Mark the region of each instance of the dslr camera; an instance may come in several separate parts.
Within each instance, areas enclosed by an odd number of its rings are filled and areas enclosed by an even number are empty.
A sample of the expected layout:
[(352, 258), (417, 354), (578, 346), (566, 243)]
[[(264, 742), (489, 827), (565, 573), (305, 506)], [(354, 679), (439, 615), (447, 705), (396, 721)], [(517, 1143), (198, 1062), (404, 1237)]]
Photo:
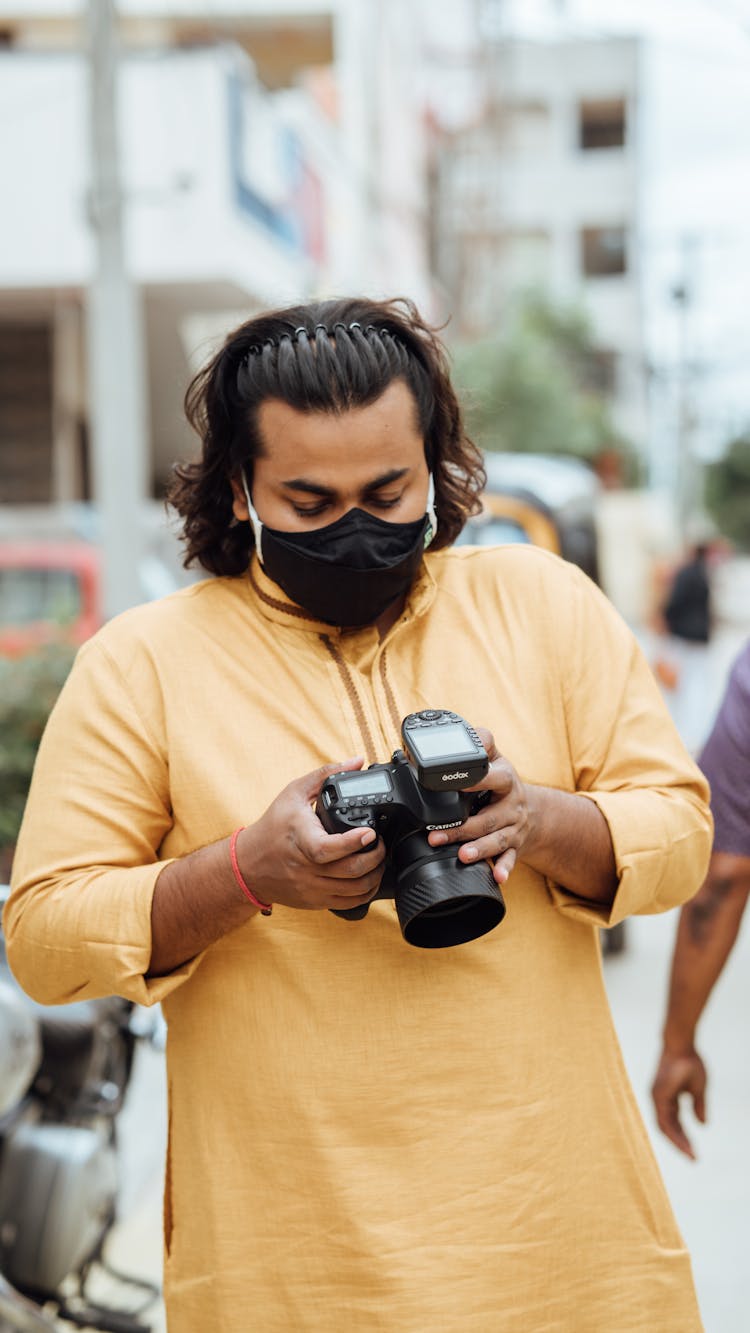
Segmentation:
[[(407, 943), (423, 948), (439, 948), (461, 944), (483, 935), (500, 923), (505, 915), (505, 903), (487, 862), (465, 864), (459, 861), (456, 846), (431, 847), (426, 836), (430, 831), (456, 828), (490, 800), (490, 792), (470, 793), (461, 789), (475, 784), (488, 772), (489, 760), (478, 734), (460, 715), (445, 709), (427, 709), (404, 717), (401, 728), (403, 750), (395, 750), (390, 763), (375, 763), (366, 770), (334, 773), (326, 780), (316, 803), (316, 813), (328, 833), (341, 833), (355, 827), (373, 827), (386, 845), (385, 868), (377, 898), (394, 899), (402, 934)], [(347, 920), (361, 920), (367, 915), (369, 904), (335, 912)]]

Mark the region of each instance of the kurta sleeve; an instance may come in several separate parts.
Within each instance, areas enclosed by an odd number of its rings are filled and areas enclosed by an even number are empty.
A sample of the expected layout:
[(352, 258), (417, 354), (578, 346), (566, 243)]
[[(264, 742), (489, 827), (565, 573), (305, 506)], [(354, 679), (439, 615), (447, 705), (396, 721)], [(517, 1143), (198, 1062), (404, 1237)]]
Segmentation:
[(638, 641), (600, 590), (578, 570), (571, 570), (572, 588), (556, 608), (557, 646), (574, 790), (595, 802), (608, 823), (616, 859), (618, 886), (610, 907), (599, 907), (555, 885), (549, 885), (556, 905), (570, 916), (612, 927), (630, 914), (663, 912), (689, 899), (703, 883), (711, 850), (712, 822), (708, 803), (709, 785), (681, 742)]
[(146, 980), (151, 953), (151, 905), (155, 882), (167, 861), (158, 859), (158, 850), (171, 824), (168, 763), (165, 743), (147, 727), (116, 662), (97, 637), (82, 648), (52, 712), (40, 745), (13, 865), (11, 891), (3, 921), (9, 965), (21, 986), (40, 1003), (53, 1004), (117, 994), (144, 1005), (159, 1001), (192, 973), (201, 956), (165, 976)]

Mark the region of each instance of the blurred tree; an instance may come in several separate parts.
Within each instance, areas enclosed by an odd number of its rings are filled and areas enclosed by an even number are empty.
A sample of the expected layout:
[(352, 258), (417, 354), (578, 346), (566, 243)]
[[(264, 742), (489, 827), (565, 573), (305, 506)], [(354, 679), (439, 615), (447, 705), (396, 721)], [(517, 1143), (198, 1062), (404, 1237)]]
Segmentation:
[(7, 877), (12, 850), (20, 826), (37, 750), (48, 716), (71, 667), (75, 650), (69, 646), (54, 645), (17, 659), (0, 657), (0, 878)]
[(707, 466), (705, 472), (705, 502), (708, 510), (722, 534), (730, 539), (743, 551), (750, 551), (750, 428), (744, 434), (734, 439), (721, 459)]
[(635, 454), (631, 444), (619, 434), (613, 424), (609, 400), (606, 367), (601, 350), (596, 346), (587, 316), (581, 309), (557, 306), (541, 294), (523, 298), (512, 313), (504, 332), (494, 337), (457, 345), (453, 347), (455, 380), (466, 409), (469, 434), (486, 450), (574, 455), (593, 464), (600, 458), (615, 451), (622, 456), (626, 478), (634, 480)]

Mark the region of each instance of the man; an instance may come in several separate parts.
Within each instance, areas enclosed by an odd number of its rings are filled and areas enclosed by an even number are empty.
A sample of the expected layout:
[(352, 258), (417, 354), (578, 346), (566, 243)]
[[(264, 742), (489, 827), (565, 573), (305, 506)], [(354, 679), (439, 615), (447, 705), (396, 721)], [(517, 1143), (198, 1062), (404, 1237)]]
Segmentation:
[(711, 806), (715, 824), (714, 845), (707, 877), (696, 897), (681, 910), (673, 959), (662, 1052), (652, 1091), (659, 1127), (681, 1151), (694, 1160), (696, 1154), (680, 1119), (680, 1098), (684, 1095), (691, 1099), (698, 1121), (706, 1121), (705, 1095), (707, 1080), (705, 1065), (695, 1046), (696, 1026), (736, 940), (750, 890), (750, 644), (748, 640), (734, 663), (715, 725), (701, 755), (700, 765), (711, 784)]
[(705, 645), (710, 641), (712, 623), (711, 592), (708, 570), (709, 547), (705, 544), (698, 544), (690, 551), (688, 559), (676, 570), (664, 609), (664, 621), (671, 635), (688, 643)]
[(676, 571), (663, 610), (664, 624), (669, 636), (666, 647), (666, 658), (676, 673), (676, 681), (666, 700), (676, 726), (691, 754), (697, 754), (708, 730), (709, 717), (706, 710), (706, 676), (709, 644), (712, 630), (712, 602), (709, 572), (709, 546), (697, 543), (690, 551), (687, 559)]
[[(218, 577), (113, 620), (83, 651), (46, 730), (27, 809), (5, 921), (11, 965), (24, 986), (49, 1003), (116, 991), (143, 1002), (162, 1001), (168, 1025), (169, 1141), (165, 1194), (165, 1293), (171, 1333), (472, 1330), (690, 1333), (701, 1328), (689, 1266), (619, 1055), (602, 982), (598, 926), (684, 901), (701, 883), (711, 844), (706, 783), (680, 743), (633, 637), (596, 587), (578, 570), (535, 548), (452, 548), (483, 483), (480, 454), (465, 436), (442, 345), (409, 304), (350, 299), (260, 315), (236, 330), (189, 390), (186, 409), (202, 440), (201, 458), (178, 469), (171, 499), (183, 517), (187, 556)], [(390, 758), (406, 713), (447, 707), (483, 730), (492, 765), (480, 785), (491, 801), (457, 830), (432, 831), (432, 846), (457, 846), (457, 867), (487, 861), (508, 905), (503, 925), (459, 947), (415, 949), (401, 937), (392, 900), (377, 899), (386, 849), (370, 827), (327, 835), (313, 809), (326, 776)], [(329, 912), (367, 904), (364, 920), (343, 920)]]

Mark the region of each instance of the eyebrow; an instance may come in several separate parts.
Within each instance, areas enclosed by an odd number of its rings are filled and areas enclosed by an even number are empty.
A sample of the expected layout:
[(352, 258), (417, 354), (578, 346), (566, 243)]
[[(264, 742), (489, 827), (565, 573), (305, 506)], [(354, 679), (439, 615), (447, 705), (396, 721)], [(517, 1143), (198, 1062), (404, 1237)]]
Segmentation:
[[(300, 491), (322, 497), (332, 497), (337, 492), (332, 488), (326, 487), (304, 478), (296, 478), (281, 483), (287, 489)], [(363, 489), (363, 493), (370, 493), (376, 491), (393, 482), (399, 480), (409, 472), (409, 468), (393, 469), (367, 483)]]

